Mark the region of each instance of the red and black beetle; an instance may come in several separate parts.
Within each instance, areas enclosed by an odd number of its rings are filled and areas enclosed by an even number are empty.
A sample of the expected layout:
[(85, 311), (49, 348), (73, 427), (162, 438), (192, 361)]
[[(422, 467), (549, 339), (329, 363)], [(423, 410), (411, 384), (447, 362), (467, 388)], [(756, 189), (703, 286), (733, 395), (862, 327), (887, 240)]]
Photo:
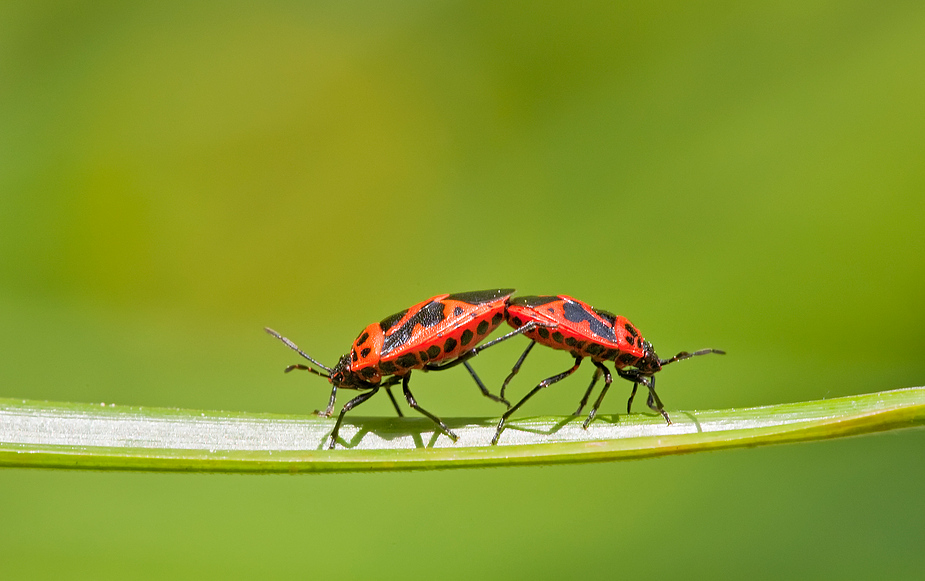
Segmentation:
[(510, 405), (507, 401), (490, 393), (467, 361), (484, 349), (521, 333), (528, 333), (535, 325), (529, 323), (508, 334), (477, 347), (479, 343), (502, 323), (507, 302), (514, 290), (510, 288), (438, 295), (366, 327), (354, 342), (350, 351), (342, 357), (332, 369), (315, 360), (286, 338), (269, 328), (265, 330), (325, 372), (306, 365), (297, 364), (288, 366), (286, 372), (296, 369), (306, 370), (328, 379), (333, 386), (327, 408), (317, 414), (328, 417), (332, 414), (338, 388), (364, 391), (343, 406), (329, 439), (329, 448), (333, 448), (345, 414), (374, 395), (381, 388), (385, 388), (399, 416), (403, 415), (389, 388), (401, 382), (405, 399), (411, 407), (429, 418), (448, 436), (455, 441), (459, 438), (437, 417), (419, 406), (409, 388), (410, 372), (417, 369), (432, 371), (448, 369), (461, 363), (465, 365), (484, 395), (490, 399)]
[(645, 385), (649, 392), (647, 403), (652, 410), (661, 414), (670, 425), (670, 420), (655, 390), (655, 374), (665, 365), (692, 357), (711, 353), (724, 354), (720, 349), (705, 349), (691, 353), (681, 352), (669, 359), (660, 359), (651, 345), (628, 319), (594, 307), (566, 295), (514, 297), (508, 301), (505, 318), (510, 325), (516, 329), (533, 326), (523, 334), (532, 340), (503, 383), (500, 396), (503, 397), (508, 383), (519, 370), (525, 358), (537, 342), (555, 349), (569, 351), (574, 358), (574, 364), (570, 369), (544, 380), (504, 414), (499, 422), (492, 444), (496, 444), (507, 419), (540, 390), (567, 377), (576, 371), (584, 358), (588, 357), (597, 368), (590, 384), (573, 416), (581, 413), (596, 383), (603, 374), (605, 385), (582, 426), (586, 429), (595, 416), (612, 382), (612, 375), (603, 362), (613, 361), (618, 376), (633, 382), (633, 389), (627, 404), (628, 414), (639, 384)]

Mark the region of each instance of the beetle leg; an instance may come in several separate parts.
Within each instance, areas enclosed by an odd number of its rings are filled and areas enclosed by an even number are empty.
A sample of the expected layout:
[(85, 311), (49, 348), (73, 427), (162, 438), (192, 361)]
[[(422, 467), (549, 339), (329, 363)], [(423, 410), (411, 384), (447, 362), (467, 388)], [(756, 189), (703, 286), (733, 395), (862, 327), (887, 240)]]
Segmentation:
[(633, 388), (627, 403), (627, 414), (631, 414), (631, 409), (632, 403), (637, 392), (639, 383), (648, 386), (648, 378), (641, 376), (637, 370), (625, 371), (621, 369), (617, 369), (618, 375), (622, 378), (633, 382)]
[(516, 404), (503, 415), (500, 420), (495, 434), (491, 442), (492, 445), (496, 445), (506, 422), (508, 418), (522, 406), (525, 402), (542, 389), (559, 381), (567, 377), (576, 371), (581, 363), (582, 357), (575, 357), (575, 363), (569, 370), (543, 380)]
[(519, 371), (525, 359), (537, 342), (532, 340), (515, 364), (510, 373), (503, 382), (500, 394), (503, 399), (507, 385)]
[(462, 354), (454, 360), (444, 364), (425, 364), (424, 369), (428, 371), (438, 371), (448, 369), (460, 364), (465, 364), (482, 393), (488, 398), (506, 405), (510, 408), (510, 403), (505, 399), (504, 394), (507, 384), (519, 368), (527, 354), (535, 343), (533, 340), (515, 366), (515, 368), (505, 381), (502, 387), (500, 396), (496, 396), (490, 393), (467, 361), (485, 349), (501, 342), (539, 327), (552, 327), (548, 325), (541, 325), (535, 322), (530, 322), (509, 333), (470, 350)]
[(540, 327), (550, 328), (556, 328), (556, 325), (552, 324), (543, 324), (533, 321), (532, 321), (500, 337), (476, 347), (472, 351), (472, 356), (485, 349), (506, 340), (524, 333), (532, 331)]
[(396, 399), (391, 391), (391, 386), (392, 386), (398, 383), (398, 376), (394, 376), (389, 380), (381, 385), (384, 387), (399, 417), (403, 417), (403, 414), (397, 403)]
[(474, 356), (474, 352), (470, 351), (462, 356), (446, 364), (425, 364), (424, 371), (440, 371), (454, 367), (460, 363), (464, 364), (467, 369), (479, 388), (483, 395), (494, 401), (502, 403), (510, 407), (510, 403), (502, 397), (496, 396), (489, 391), (467, 360)]
[[(600, 368), (596, 369), (591, 382), (580, 402), (578, 409), (571, 415), (580, 415), (585, 405), (586, 405), (590, 395), (594, 387), (602, 374)], [(599, 366), (595, 361), (595, 365)]]
[[(601, 362), (593, 361), (598, 369), (595, 375), (595, 380), (602, 373), (605, 378), (605, 385), (591, 410), (588, 417), (583, 424), (582, 428), (587, 429), (589, 425), (594, 418), (612, 382), (612, 376), (609, 370)], [(588, 392), (590, 394), (590, 387)]]
[(332, 389), (327, 408), (323, 411), (319, 410), (315, 410), (313, 414), (323, 417), (329, 417), (332, 415), (335, 403), (337, 390), (337, 386), (332, 384)]
[(533, 330), (539, 327), (555, 328), (555, 325), (545, 325), (534, 322), (530, 322), (502, 336), (472, 349), (461, 354), (455, 359), (444, 364), (425, 364), (424, 369), (428, 371), (435, 371), (448, 369), (465, 362), (475, 356), (483, 350), (516, 336)]
[(458, 436), (441, 420), (436, 416), (420, 407), (417, 403), (409, 388), (409, 383), (410, 373), (409, 373), (403, 377), (402, 386), (406, 400), (411, 407), (420, 413), (431, 419), (434, 423), (438, 425), (441, 430), (455, 442), (458, 440)]
[(632, 403), (637, 391), (639, 383), (638, 381), (634, 381), (632, 391), (627, 403), (627, 414), (631, 414), (631, 409)]
[(668, 425), (672, 423), (667, 413), (664, 409), (663, 405), (655, 390), (655, 378), (653, 376), (649, 378), (648, 390), (649, 388), (649, 395), (647, 399), (647, 404), (649, 408), (656, 412), (661, 414), (665, 419)]
[(489, 391), (470, 364), (466, 361), (464, 364), (484, 396), (494, 401), (505, 404), (509, 409), (511, 406), (510, 402), (502, 397), (496, 396)]
[(328, 441), (328, 448), (333, 450), (343, 420), (346, 413), (355, 407), (363, 403), (375, 394), (378, 390), (380, 386), (373, 386), (370, 391), (361, 394), (347, 402), (342, 409), (337, 419), (334, 427)]

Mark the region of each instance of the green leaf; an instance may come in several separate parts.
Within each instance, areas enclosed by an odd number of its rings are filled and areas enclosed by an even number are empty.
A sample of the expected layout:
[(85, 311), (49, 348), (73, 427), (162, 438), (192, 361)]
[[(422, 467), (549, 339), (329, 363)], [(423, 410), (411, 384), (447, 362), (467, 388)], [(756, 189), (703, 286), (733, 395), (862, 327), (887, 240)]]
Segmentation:
[(921, 426), (925, 423), (925, 388), (919, 387), (833, 399), (741, 409), (672, 412), (673, 423), (669, 426), (656, 414), (600, 415), (587, 431), (581, 428), (582, 419), (573, 417), (516, 418), (508, 423), (498, 446), (489, 446), (498, 419), (443, 418), (461, 438), (454, 444), (425, 418), (370, 418), (346, 416), (336, 450), (321, 449), (335, 421), (312, 416), (222, 412), (0, 399), (0, 466), (171, 471), (282, 472), (400, 470), (602, 461), (641, 458), (749, 446), (817, 440)]

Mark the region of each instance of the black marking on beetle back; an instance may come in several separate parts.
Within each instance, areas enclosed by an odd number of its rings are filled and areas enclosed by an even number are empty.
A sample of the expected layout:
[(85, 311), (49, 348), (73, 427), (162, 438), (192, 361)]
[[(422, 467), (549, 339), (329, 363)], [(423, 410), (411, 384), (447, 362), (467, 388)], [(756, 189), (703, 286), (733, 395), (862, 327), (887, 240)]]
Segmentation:
[(367, 367), (365, 368), (364, 368), (359, 372), (364, 378), (368, 380), (374, 376), (376, 372), (376, 370), (372, 367)]
[(489, 323), (488, 321), (484, 320), (482, 320), (478, 325), (476, 330), (479, 335), (483, 335), (488, 331)]
[(366, 358), (369, 354), (371, 352), (371, 348), (367, 347), (363, 349), (362, 349), (360, 353), (361, 358)]
[(387, 374), (394, 374), (398, 369), (394, 363), (386, 361), (387, 362), (380, 362), (379, 367), (382, 373)]
[(559, 300), (559, 296), (522, 296), (510, 299), (509, 303), (513, 305), (518, 305), (533, 308)]
[(638, 332), (631, 324), (627, 323), (624, 326), (627, 332), (628, 332), (634, 337), (638, 336)]
[(356, 343), (357, 346), (362, 346), (369, 337), (369, 333), (365, 332), (358, 338), (358, 339)]
[(585, 350), (590, 356), (595, 357), (599, 356), (604, 350), (604, 347), (600, 345), (595, 343), (590, 343)]
[(446, 305), (441, 302), (433, 301), (423, 306), (420, 310), (415, 313), (400, 327), (390, 334), (385, 337), (381, 352), (381, 356), (386, 356), (395, 349), (407, 344), (412, 335), (415, 328), (419, 325), (425, 328), (430, 328), (442, 322), (445, 318), (444, 312)]
[(513, 317), (512, 321), (513, 321), (517, 328), (523, 326), (523, 321), (518, 317)]
[(456, 347), (458, 343), (456, 339), (451, 337), (446, 340), (443, 349), (445, 353), (452, 352)]
[(562, 343), (564, 339), (563, 335), (558, 331), (554, 331), (552, 335), (552, 339), (558, 343)]
[(356, 352), (357, 351), (353, 350), (351, 352), (351, 359), (354, 363), (358, 361), (358, 357)]
[(592, 310), (608, 322), (611, 327), (615, 324), (617, 316), (609, 311), (602, 310), (592, 307)]
[(623, 353), (616, 359), (620, 362), (627, 365), (632, 365), (637, 361), (637, 357), (635, 357), (632, 353)]
[(463, 308), (457, 305), (454, 309), (453, 314), (454, 317), (458, 317), (462, 315), (464, 311)]
[(429, 357), (429, 358), (433, 359), (439, 355), (441, 351), (439, 346), (435, 345), (433, 345), (427, 349), (427, 353)]
[(548, 339), (550, 334), (547, 328), (543, 327), (540, 327), (537, 331), (537, 332), (542, 339)]
[(474, 305), (479, 305), (496, 301), (500, 299), (511, 295), (516, 289), (490, 289), (492, 290), (474, 291), (450, 294), (445, 298), (448, 300), (453, 300)]
[(570, 347), (575, 347), (577, 343), (577, 341), (572, 337), (566, 337), (565, 340), (565, 344)]
[(408, 353), (396, 359), (395, 362), (398, 366), (405, 368), (409, 368), (414, 366), (418, 364), (418, 360), (414, 353)]
[(400, 320), (408, 313), (408, 308), (383, 319), (379, 324), (382, 331), (386, 332), (390, 329)]
[(426, 351), (421, 351), (417, 353), (420, 360), (422, 363), (426, 363), (429, 359), (428, 355)]
[(462, 334), (460, 340), (461, 344), (464, 346), (468, 345), (471, 341), (473, 337), (472, 330), (466, 329)]
[(496, 326), (499, 325), (503, 318), (503, 316), (500, 312), (495, 314), (492, 318), (492, 325)]
[(613, 327), (603, 323), (581, 305), (575, 302), (565, 300), (563, 303), (563, 310), (565, 318), (569, 321), (578, 324), (584, 321), (588, 321), (590, 326), (590, 331), (595, 335), (603, 338), (612, 342), (617, 341)]
[(604, 354), (600, 357), (605, 360), (610, 360), (614, 358), (618, 350), (614, 349), (608, 349), (602, 353)]

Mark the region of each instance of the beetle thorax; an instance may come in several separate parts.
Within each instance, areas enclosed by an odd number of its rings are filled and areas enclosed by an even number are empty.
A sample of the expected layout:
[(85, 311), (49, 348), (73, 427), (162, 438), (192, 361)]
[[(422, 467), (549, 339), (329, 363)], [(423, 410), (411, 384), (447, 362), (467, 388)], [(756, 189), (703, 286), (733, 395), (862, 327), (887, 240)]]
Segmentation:
[(647, 341), (643, 341), (643, 350), (646, 354), (634, 365), (642, 374), (651, 375), (661, 370), (661, 361), (651, 344)]
[(329, 381), (339, 388), (354, 389), (361, 387), (368, 383), (361, 378), (357, 373), (351, 370), (351, 357), (349, 353), (341, 357), (337, 364), (332, 370)]

